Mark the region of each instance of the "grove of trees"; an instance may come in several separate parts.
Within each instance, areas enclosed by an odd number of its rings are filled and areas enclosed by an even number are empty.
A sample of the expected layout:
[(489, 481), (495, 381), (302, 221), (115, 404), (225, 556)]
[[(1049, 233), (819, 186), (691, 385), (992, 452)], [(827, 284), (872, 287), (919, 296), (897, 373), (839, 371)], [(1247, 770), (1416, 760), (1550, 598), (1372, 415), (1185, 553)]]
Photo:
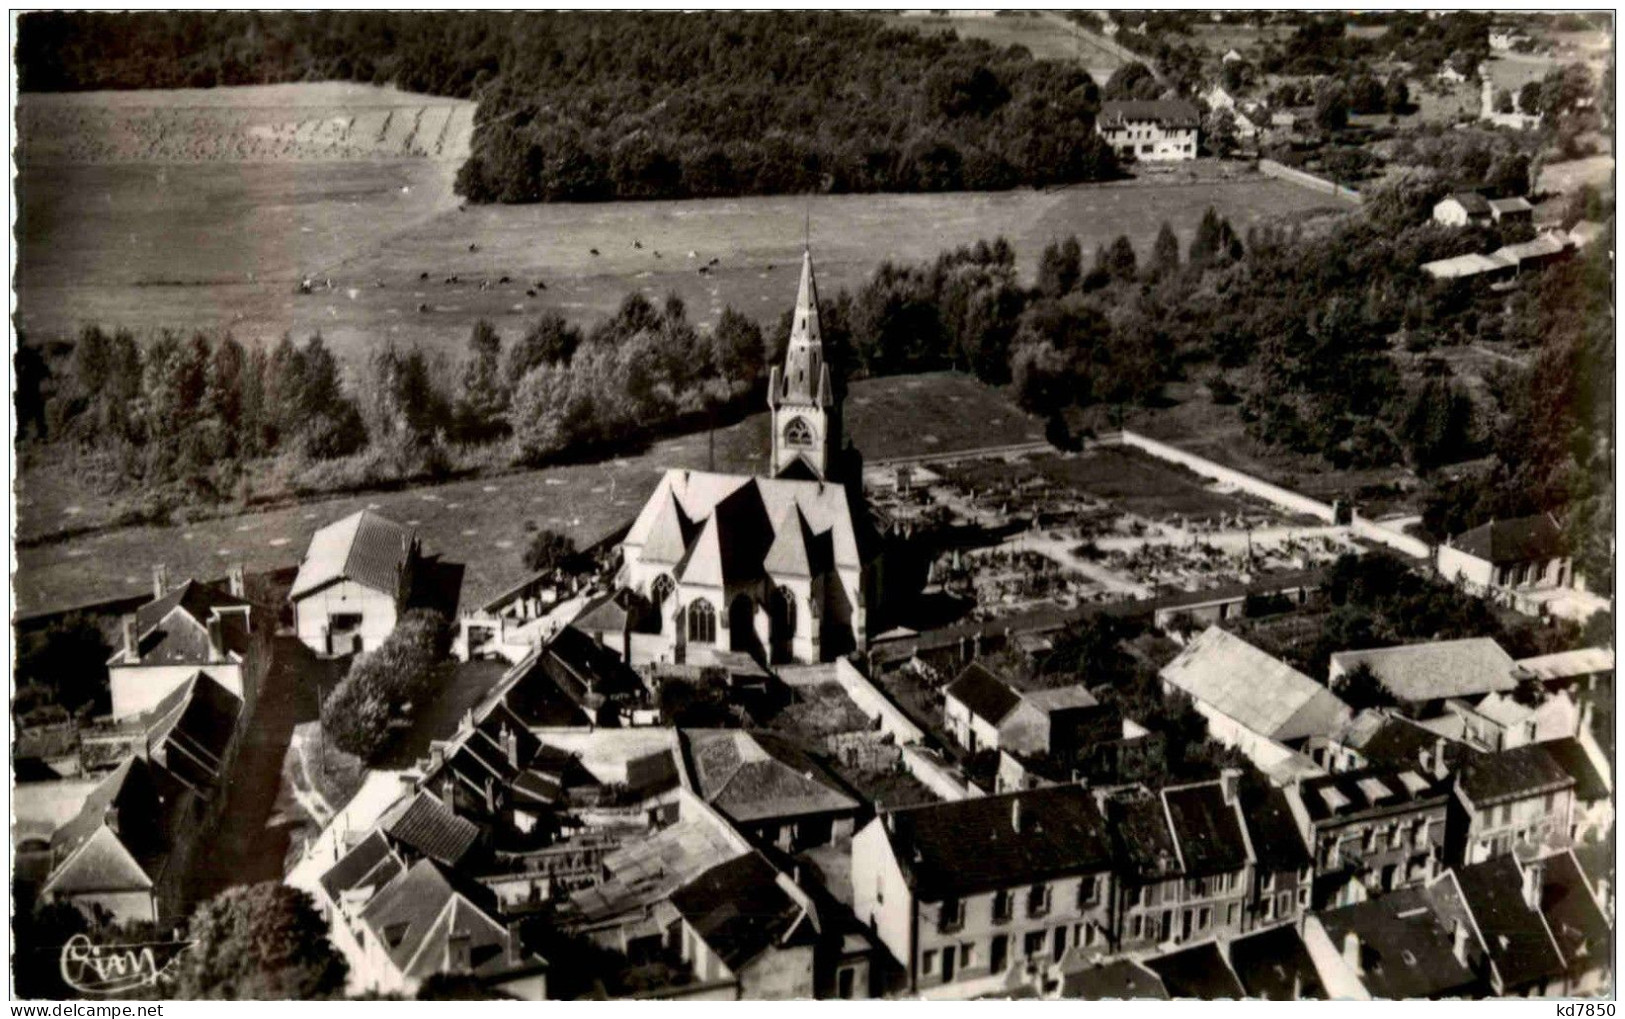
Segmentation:
[(447, 624), (444, 618), (432, 610), (416, 609), (404, 613), (388, 638), (377, 649), (357, 655), (346, 674), (322, 702), (320, 714), (323, 734), (339, 749), (370, 763), (377, 761), (390, 746), (396, 720), (408, 722), (434, 692), (441, 673)]

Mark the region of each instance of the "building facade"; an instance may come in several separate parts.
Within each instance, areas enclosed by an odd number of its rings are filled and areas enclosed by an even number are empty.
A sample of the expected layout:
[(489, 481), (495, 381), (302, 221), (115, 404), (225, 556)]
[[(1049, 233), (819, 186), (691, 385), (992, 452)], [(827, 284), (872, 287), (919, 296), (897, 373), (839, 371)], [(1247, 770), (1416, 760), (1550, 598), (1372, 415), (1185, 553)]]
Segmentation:
[(1096, 131), (1122, 159), (1147, 162), (1195, 160), (1198, 152), (1201, 111), (1195, 104), (1183, 101), (1152, 100), (1144, 101), (1105, 101), (1096, 119)]

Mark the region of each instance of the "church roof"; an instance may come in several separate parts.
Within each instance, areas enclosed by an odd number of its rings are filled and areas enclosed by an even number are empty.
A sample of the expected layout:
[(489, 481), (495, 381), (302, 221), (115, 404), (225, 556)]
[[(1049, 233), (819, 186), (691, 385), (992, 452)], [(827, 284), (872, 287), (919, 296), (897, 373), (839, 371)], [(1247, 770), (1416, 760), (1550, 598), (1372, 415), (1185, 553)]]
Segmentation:
[(682, 561), (696, 527), (668, 491), (660, 501), (643, 554), (645, 561), (675, 564)]
[[(667, 540), (661, 534), (670, 526), (660, 518), (681, 515), (698, 523), (697, 533), (686, 542), (683, 554), (675, 563), (674, 572), (687, 584), (714, 586), (781, 572), (804, 575), (862, 566), (865, 540), (847, 488), (839, 484), (809, 480), (751, 477), (671, 468), (666, 473), (628, 532), (624, 545), (639, 552), (644, 561), (666, 563), (664, 551), (651, 559), (649, 549)], [(804, 558), (809, 574), (797, 573)]]
[(818, 309), (818, 299), (810, 251), (805, 249), (790, 338), (791, 345), (799, 341), (818, 345), (822, 343)]

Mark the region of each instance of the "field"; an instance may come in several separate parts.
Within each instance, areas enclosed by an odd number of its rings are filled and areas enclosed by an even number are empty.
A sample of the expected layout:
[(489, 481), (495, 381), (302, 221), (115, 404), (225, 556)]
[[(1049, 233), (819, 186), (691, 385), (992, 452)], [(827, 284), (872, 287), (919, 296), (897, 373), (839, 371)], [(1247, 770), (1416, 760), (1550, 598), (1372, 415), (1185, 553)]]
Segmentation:
[(1082, 32), (1072, 23), (1056, 12), (1017, 12), (988, 16), (963, 12), (955, 16), (944, 16), (934, 13), (911, 11), (900, 15), (881, 16), (889, 26), (925, 33), (948, 31), (963, 39), (978, 39), (1000, 47), (1023, 46), (1037, 59), (1081, 62), (1097, 83), (1103, 85), (1122, 61), (1116, 53), (1095, 43), (1090, 34)]
[[(706, 468), (712, 461), (707, 435), (699, 433), (659, 442), (638, 455), (393, 492), (378, 492), (171, 526), (114, 529), (20, 547), (13, 589), (17, 611), (24, 614), (136, 594), (149, 584), (152, 566), (167, 563), (171, 577), (217, 578), (238, 561), (254, 572), (296, 566), (314, 529), (368, 506), (418, 529), (429, 552), (466, 565), (461, 603), (466, 609), (524, 578), (521, 556), (530, 524), (563, 531), (582, 543), (595, 541), (632, 517), (667, 467)], [(998, 392), (962, 375), (941, 373), (855, 383), (847, 402), (846, 423), (854, 442), (869, 461), (921, 452), (951, 452), (1041, 439), (1042, 425), (1013, 406)], [(50, 487), (37, 492), (25, 482), (18, 495), (19, 536), (25, 540), (96, 519), (100, 507), (61, 504), (64, 493)], [(764, 412), (716, 432), (714, 466), (723, 471), (765, 471), (768, 420)], [(930, 420), (926, 434), (897, 424)]]
[[(699, 324), (713, 323), (725, 304), (773, 322), (791, 302), (806, 219), (825, 292), (862, 283), (883, 260), (924, 261), (947, 247), (1004, 234), (1016, 248), (1020, 270), (1031, 277), (1044, 244), (1075, 231), (1087, 250), (1126, 233), (1145, 253), (1164, 219), (1187, 241), (1209, 204), (1241, 230), (1265, 220), (1345, 207), (1289, 183), (1205, 164), (1154, 180), (990, 194), (828, 196), (462, 208), (450, 191), (456, 161), (448, 157), (252, 158), (252, 150), (240, 158), (20, 164), (16, 324), (32, 337), (71, 333), (90, 322), (147, 330), (229, 329), (244, 341), (269, 342), (288, 331), (300, 338), (318, 330), (351, 364), (379, 343), (461, 348), (474, 319), (486, 316), (509, 336), (547, 307), (586, 321), (611, 311), (630, 290), (682, 296)], [(276, 95), (260, 97), (254, 88), (163, 94), (138, 108), (102, 92), (68, 96), (75, 108), (100, 98), (111, 113), (237, 97), (227, 111), (270, 110), (268, 122), (289, 123), (304, 96), (311, 121), (345, 115), (363, 104), (346, 85), (271, 86)], [(63, 97), (25, 95), (19, 116), (29, 118)], [(68, 133), (102, 131), (104, 120), (79, 116)], [(420, 109), (437, 100), (393, 93), (394, 100)], [(188, 122), (207, 134), (223, 121), (194, 118)], [(58, 142), (58, 151), (85, 151), (71, 136)], [(315, 283), (310, 294), (295, 293), (307, 277)]]

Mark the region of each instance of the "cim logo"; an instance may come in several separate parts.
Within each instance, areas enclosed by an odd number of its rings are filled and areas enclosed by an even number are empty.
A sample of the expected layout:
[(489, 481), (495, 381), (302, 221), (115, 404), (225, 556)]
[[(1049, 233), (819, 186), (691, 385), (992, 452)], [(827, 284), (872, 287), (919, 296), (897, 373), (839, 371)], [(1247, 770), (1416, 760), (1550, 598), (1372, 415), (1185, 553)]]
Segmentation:
[(66, 985), (88, 996), (108, 996), (156, 985), (176, 958), (192, 944), (184, 941), (150, 942), (133, 945), (97, 945), (84, 934), (75, 934), (63, 947), (60, 965), (62, 978)]

